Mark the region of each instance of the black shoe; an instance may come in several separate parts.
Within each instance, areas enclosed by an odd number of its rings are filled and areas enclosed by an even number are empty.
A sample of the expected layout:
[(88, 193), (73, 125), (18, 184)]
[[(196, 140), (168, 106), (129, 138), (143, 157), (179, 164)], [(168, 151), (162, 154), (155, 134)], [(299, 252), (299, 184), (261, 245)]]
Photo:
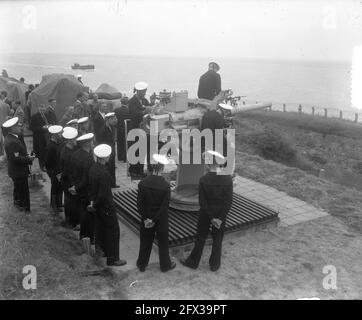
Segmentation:
[(196, 268), (197, 270), (197, 267), (193, 266), (188, 263), (186, 259), (180, 259), (180, 263), (184, 266), (195, 270)]
[(218, 269), (219, 271), (220, 265), (217, 266), (210, 266), (210, 270), (213, 272), (216, 272)]
[(121, 188), (119, 187), (121, 186), (116, 184), (111, 187), (113, 188)]
[(137, 269), (138, 268), (140, 272), (145, 272), (146, 267), (141, 267), (137, 265)]
[(80, 231), (80, 226), (78, 225), (74, 227), (73, 230), (74, 231)]
[(167, 272), (175, 268), (176, 267), (176, 263), (173, 261), (172, 260), (170, 267), (164, 270), (161, 269), (162, 272)]
[(117, 260), (115, 261), (107, 261), (107, 265), (110, 266), (116, 266), (116, 267), (125, 265), (128, 263), (124, 260)]

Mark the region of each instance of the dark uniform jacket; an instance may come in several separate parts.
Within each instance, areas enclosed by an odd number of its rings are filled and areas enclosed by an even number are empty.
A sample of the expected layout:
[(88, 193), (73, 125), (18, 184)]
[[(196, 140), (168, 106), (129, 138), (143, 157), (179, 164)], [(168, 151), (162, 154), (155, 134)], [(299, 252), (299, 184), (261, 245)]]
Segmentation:
[(88, 198), (88, 176), (89, 170), (94, 163), (93, 155), (80, 148), (73, 153), (71, 157), (71, 167), (72, 165), (71, 179), (72, 185), (74, 185), (78, 196), (81, 198)]
[(199, 195), (200, 213), (209, 215), (211, 219), (216, 218), (223, 220), (225, 220), (227, 214), (231, 207), (233, 194), (233, 183), (232, 179), (230, 175), (218, 175), (214, 172), (209, 172), (201, 177), (199, 183)]
[(115, 213), (113, 201), (113, 197), (111, 189), (111, 178), (106, 166), (98, 163), (94, 163), (89, 171), (89, 200), (94, 202), (94, 207), (99, 213), (109, 215)]
[(96, 112), (93, 119), (93, 124), (94, 132), (97, 144), (101, 142), (98, 142), (99, 138), (99, 133), (101, 129), (105, 124), (105, 120), (99, 112)]
[(220, 75), (216, 72), (212, 70), (209, 70), (201, 76), (199, 81), (198, 94), (198, 98), (200, 98), (212, 100), (220, 93), (221, 89), (221, 79)]
[(32, 163), (27, 154), (27, 150), (24, 142), (16, 136), (11, 134), (7, 134), (4, 144), (5, 150), (7, 156), (8, 162), (8, 174), (12, 179), (28, 177), (29, 172), (29, 167)]
[(71, 159), (74, 149), (70, 149), (65, 145), (60, 148), (60, 159), (59, 168), (62, 174), (61, 177), (61, 184), (63, 188), (63, 190), (67, 191), (72, 185), (71, 179), (72, 169), (72, 164)]
[[(125, 130), (126, 130), (124, 121), (128, 119), (132, 119), (127, 106), (123, 105), (120, 107), (115, 109), (115, 114), (118, 122), (117, 125), (117, 142), (118, 160), (126, 161), (126, 139), (125, 134), (126, 134)], [(132, 125), (127, 125), (127, 130), (128, 130), (127, 134), (132, 128)], [(130, 123), (129, 121), (128, 124)]]
[(169, 202), (170, 200), (170, 185), (162, 176), (150, 175), (141, 180), (138, 186), (138, 195), (137, 199), (138, 209), (142, 219), (144, 220), (148, 218), (156, 222), (164, 215), (168, 213)]
[(113, 129), (105, 124), (99, 129), (98, 135), (97, 144), (107, 144), (112, 147), (112, 151), (113, 151), (114, 145), (114, 133)]
[(49, 106), (47, 111), (46, 112), (46, 116), (49, 120), (49, 123), (53, 125), (59, 124), (58, 123), (57, 117), (55, 111), (53, 107)]
[(45, 167), (50, 176), (52, 176), (56, 175), (60, 173), (60, 163), (59, 146), (60, 144), (50, 140), (49, 145), (48, 143), (45, 161)]
[(50, 125), (55, 124), (53, 119), (47, 111), (44, 115), (45, 119), (42, 116), (39, 112), (38, 112), (31, 117), (30, 126), (30, 128), (33, 132), (33, 150), (37, 155), (45, 153), (45, 151), (47, 140), (46, 136), (48, 135), (48, 132), (46, 128), (43, 127), (46, 125)]
[(141, 102), (135, 94), (129, 101), (128, 104), (129, 113), (131, 114), (132, 118), (133, 126), (131, 127), (136, 128), (138, 128), (143, 119), (144, 106), (150, 106), (149, 102), (146, 98), (142, 98)]
[(202, 118), (201, 126), (201, 130), (206, 129), (206, 128), (211, 129), (215, 134), (215, 129), (223, 129), (224, 127), (224, 120), (223, 116), (219, 114), (216, 110), (209, 110), (211, 111), (207, 111)]

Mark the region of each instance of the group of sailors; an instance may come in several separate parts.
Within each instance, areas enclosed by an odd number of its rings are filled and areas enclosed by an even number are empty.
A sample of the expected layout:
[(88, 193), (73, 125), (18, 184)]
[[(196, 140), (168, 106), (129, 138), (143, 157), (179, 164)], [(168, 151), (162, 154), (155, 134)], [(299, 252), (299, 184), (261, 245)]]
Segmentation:
[[(5, 137), (5, 147), (8, 163), (8, 173), (14, 184), (13, 198), (15, 207), (30, 213), (30, 202), (28, 182), (29, 168), (37, 156), (41, 169), (47, 172), (51, 181), (50, 204), (55, 212), (64, 212), (66, 226), (79, 231), (80, 239), (93, 245), (97, 253), (106, 256), (108, 266), (121, 266), (127, 263), (119, 257), (120, 230), (113, 200), (112, 188), (117, 188), (115, 170), (115, 140), (114, 128), (117, 124), (116, 112), (110, 111), (105, 104), (100, 104), (97, 112), (92, 114), (88, 107), (86, 94), (79, 94), (75, 107), (78, 118), (69, 119), (64, 125), (58, 125), (54, 111), (57, 102), (51, 98), (48, 107), (41, 106), (36, 114), (32, 116), (31, 125), (33, 132), (34, 154), (28, 154), (22, 133), (23, 127), (22, 119), (18, 117), (11, 118), (2, 125)], [(154, 238), (157, 238), (161, 271), (165, 272), (175, 268), (176, 264), (170, 257), (168, 243), (168, 213), (171, 191), (170, 185), (162, 175), (164, 167), (170, 162), (166, 155), (152, 154), (153, 162), (147, 160), (147, 175), (143, 171), (143, 164), (131, 166), (129, 171), (134, 170), (141, 180), (138, 185), (137, 206), (141, 217), (139, 254), (136, 265), (142, 273), (148, 265)], [(195, 246), (187, 259), (180, 260), (181, 264), (193, 269), (198, 267), (207, 236), (211, 227), (213, 242), (212, 251), (209, 261), (211, 271), (219, 270), (221, 260), (221, 246), (224, 232), (226, 216), (231, 206), (233, 190), (232, 176), (218, 174), (225, 157), (212, 149), (203, 153), (208, 169), (206, 174), (199, 181), (199, 197), (200, 209)], [(138, 127), (144, 115), (149, 112), (154, 101), (149, 102), (145, 97), (148, 83), (140, 82), (135, 85), (134, 95), (128, 102), (128, 112), (133, 115), (133, 126)], [(215, 73), (215, 64), (208, 68)], [(213, 94), (217, 95), (216, 88)]]

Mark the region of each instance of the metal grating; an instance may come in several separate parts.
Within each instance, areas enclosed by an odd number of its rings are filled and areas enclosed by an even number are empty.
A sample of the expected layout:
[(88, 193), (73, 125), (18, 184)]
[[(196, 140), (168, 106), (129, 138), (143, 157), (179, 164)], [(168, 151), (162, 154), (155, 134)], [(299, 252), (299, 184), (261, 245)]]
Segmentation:
[[(227, 216), (225, 233), (249, 228), (258, 225), (274, 221), (278, 219), (278, 213), (266, 207), (240, 195), (234, 192), (232, 206)], [(169, 208), (169, 246), (171, 247), (188, 244), (194, 242), (198, 218), (198, 214)], [(113, 196), (116, 207), (117, 214), (119, 218), (130, 226), (132, 230), (138, 233), (141, 219), (137, 207), (137, 190), (130, 190), (115, 192)]]

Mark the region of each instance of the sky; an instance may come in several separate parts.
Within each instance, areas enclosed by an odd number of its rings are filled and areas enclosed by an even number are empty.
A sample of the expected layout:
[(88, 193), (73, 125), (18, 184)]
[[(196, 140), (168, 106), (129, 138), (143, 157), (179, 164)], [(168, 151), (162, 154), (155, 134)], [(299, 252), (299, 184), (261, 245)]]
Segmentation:
[(227, 1), (199, 0), (123, 0), (83, 1), (0, 1), (0, 53), (17, 53), (21, 52), (52, 53), (177, 56), (267, 59), (351, 61), (354, 47), (362, 44), (362, 0), (329, 1), (265, 0), (248, 1), (244, 0)]

